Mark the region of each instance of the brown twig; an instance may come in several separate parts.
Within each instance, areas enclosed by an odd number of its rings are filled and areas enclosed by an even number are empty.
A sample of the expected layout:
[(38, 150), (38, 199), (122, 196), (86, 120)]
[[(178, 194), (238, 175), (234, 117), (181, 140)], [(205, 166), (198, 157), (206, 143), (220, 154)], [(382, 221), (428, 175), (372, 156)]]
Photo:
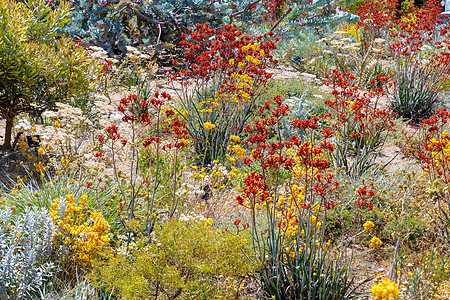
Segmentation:
[(259, 3), (262, 0), (257, 0), (253, 2), (247, 4), (243, 10), (236, 12), (230, 14), (229, 16), (230, 20), (230, 25), (233, 21), (233, 18), (246, 12), (253, 6)]
[(272, 27), (270, 31), (272, 31), (272, 33), (275, 29), (285, 18), (292, 10), (292, 7), (290, 7), (286, 12)]
[(165, 21), (159, 21), (152, 18), (141, 12), (132, 5), (128, 4), (127, 3), (127, 7), (132, 10), (133, 10), (135, 14), (141, 18), (146, 20), (152, 23), (160, 25), (165, 25), (170, 23), (173, 22), (177, 23), (175, 19), (175, 15), (177, 15), (180, 10), (187, 9), (191, 9), (188, 7), (182, 7), (178, 9), (178, 10), (174, 12), (174, 16)]

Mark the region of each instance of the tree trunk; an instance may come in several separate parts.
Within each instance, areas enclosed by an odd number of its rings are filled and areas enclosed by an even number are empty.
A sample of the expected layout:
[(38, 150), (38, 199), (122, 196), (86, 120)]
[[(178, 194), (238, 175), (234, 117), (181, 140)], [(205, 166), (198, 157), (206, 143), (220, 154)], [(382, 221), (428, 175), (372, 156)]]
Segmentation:
[(0, 145), (0, 149), (4, 149), (8, 150), (12, 149), (11, 140), (12, 133), (13, 121), (14, 118), (6, 118), (6, 123), (4, 140), (4, 144), (1, 146)]

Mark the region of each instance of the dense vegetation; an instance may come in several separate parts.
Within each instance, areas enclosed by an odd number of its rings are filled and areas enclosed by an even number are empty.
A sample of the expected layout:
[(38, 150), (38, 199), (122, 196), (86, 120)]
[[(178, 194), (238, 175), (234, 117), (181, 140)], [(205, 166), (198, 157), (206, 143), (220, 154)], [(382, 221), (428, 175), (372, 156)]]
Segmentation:
[(342, 7), (328, 1), (261, 0), (249, 1), (76, 1), (72, 3), (37, 0), (0, 0), (0, 125), (5, 133), (0, 154), (0, 299), (377, 299), (450, 299), (449, 251), (450, 213), (449, 183), (450, 154), (448, 96), (450, 65), (449, 31), (439, 3), (431, 0), (417, 8), (412, 1), (374, 0), (341, 3)]

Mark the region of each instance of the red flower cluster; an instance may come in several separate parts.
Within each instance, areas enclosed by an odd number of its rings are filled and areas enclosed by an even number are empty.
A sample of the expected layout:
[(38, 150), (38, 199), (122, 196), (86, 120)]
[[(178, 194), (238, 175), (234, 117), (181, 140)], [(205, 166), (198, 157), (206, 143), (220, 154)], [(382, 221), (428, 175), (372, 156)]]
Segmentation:
[(372, 38), (381, 37), (385, 31), (393, 26), (393, 22), (396, 16), (396, 8), (398, 4), (398, 0), (367, 0), (361, 4), (358, 8), (358, 14), (360, 18), (358, 25), (368, 32)]
[(420, 148), (423, 151), (418, 155), (422, 163), (422, 168), (430, 177), (430, 181), (433, 182), (438, 179), (445, 184), (450, 184), (450, 138), (446, 130), (448, 122), (450, 118), (450, 113), (446, 108), (442, 108), (437, 111), (437, 113), (429, 118), (422, 121), (421, 129), (424, 133), (423, 137), (420, 141)]
[[(289, 141), (284, 141), (279, 126), (282, 118), (286, 118), (290, 111), (288, 107), (278, 95), (272, 102), (267, 102), (262, 106), (260, 111), (268, 110), (272, 116), (263, 119), (254, 121), (252, 125), (246, 126), (245, 130), (250, 136), (243, 142), (252, 150), (250, 156), (243, 159), (245, 164), (258, 170), (247, 175), (241, 195), (236, 197), (237, 203), (254, 211), (258, 204), (272, 205), (267, 201), (275, 201), (271, 198), (279, 195), (276, 184), (272, 187), (273, 181), (279, 181), (279, 171), (283, 168), (289, 171), (291, 175), (283, 185), (289, 187), (286, 192), (289, 203), (282, 202), (276, 206), (279, 218), (278, 226), (284, 232), (298, 227), (300, 213), (298, 208), (309, 209), (314, 205), (319, 204), (319, 208), (326, 210), (334, 208), (337, 204), (332, 198), (332, 194), (338, 188), (339, 183), (333, 179), (333, 175), (326, 172), (331, 163), (326, 159), (335, 148), (327, 139), (334, 135), (330, 128), (324, 128), (318, 135), (320, 117), (314, 116), (305, 120), (295, 120), (291, 121), (292, 131), (303, 131), (303, 140), (293, 134)], [(268, 134), (273, 134), (273, 130), (279, 141), (268, 143)], [(301, 192), (301, 188), (310, 190)]]
[[(193, 78), (200, 78), (207, 81), (219, 74), (225, 74), (228, 78), (223, 78), (223, 82), (220, 83), (220, 93), (225, 94), (234, 93), (237, 88), (235, 81), (230, 78), (233, 74), (248, 75), (255, 81), (252, 89), (244, 89), (252, 96), (257, 89), (259, 85), (264, 85), (271, 76), (271, 74), (265, 71), (267, 64), (276, 64), (277, 62), (271, 54), (272, 50), (277, 48), (273, 41), (267, 40), (268, 37), (273, 36), (273, 32), (260, 36), (254, 41), (247, 35), (243, 35), (243, 32), (239, 30), (235, 24), (225, 25), (222, 30), (216, 30), (209, 28), (209, 23), (204, 24), (198, 24), (194, 30), (190, 29), (190, 39), (181, 41), (179, 45), (185, 49), (185, 58), (189, 63), (188, 68), (175, 73), (171, 80), (182, 78), (185, 85), (197, 81)], [(186, 34), (182, 38), (187, 39)]]
[[(179, 149), (188, 145), (190, 135), (189, 134), (186, 123), (176, 119), (169, 124), (172, 126), (168, 126), (164, 127), (164, 131), (168, 134), (173, 136), (174, 141), (163, 146), (161, 150), (169, 150), (173, 148)], [(170, 116), (173, 114), (166, 112), (166, 116)]]
[[(269, 128), (273, 128), (273, 126), (279, 123), (281, 119), (287, 115), (290, 111), (288, 105), (283, 104), (283, 101), (280, 96), (276, 96), (274, 99), (276, 106), (271, 112), (272, 117), (269, 117), (262, 120), (256, 120), (253, 124), (253, 126), (247, 125), (244, 129), (247, 133), (252, 134), (243, 143), (253, 149), (250, 158), (245, 158), (243, 163), (249, 165), (254, 161), (258, 161), (261, 165), (263, 169), (269, 169), (276, 170), (283, 166), (287, 169), (291, 168), (294, 162), (281, 154), (284, 148), (289, 148), (294, 144), (291, 142), (282, 142), (267, 144), (267, 135), (269, 132)], [(271, 104), (266, 102), (261, 109), (270, 110)], [(278, 151), (279, 155), (275, 155)]]
[[(153, 98), (148, 101), (141, 99), (136, 95), (130, 95), (121, 99), (117, 109), (123, 114), (122, 121), (129, 123), (132, 127), (135, 138), (146, 127), (151, 126), (156, 133), (156, 136), (149, 135), (145, 137), (142, 144), (145, 148), (155, 143), (159, 145), (162, 141), (161, 133), (159, 129), (159, 124), (161, 123), (162, 109), (166, 101), (171, 100), (171, 95), (165, 92), (156, 92)], [(165, 133), (174, 136), (174, 142), (163, 146), (162, 149), (167, 150), (174, 148), (178, 149), (187, 145), (189, 140), (189, 134), (186, 128), (186, 124), (178, 120), (173, 120), (170, 125), (164, 128)], [(121, 139), (120, 141), (123, 148), (129, 141), (120, 138), (122, 137), (118, 132), (119, 128), (115, 125), (111, 125), (105, 129), (107, 135), (101, 135), (98, 139), (99, 142), (106, 145), (112, 150), (116, 151), (121, 149), (115, 148), (115, 141)], [(171, 110), (166, 110), (165, 114), (168, 119), (176, 114)], [(103, 152), (97, 152), (94, 157), (103, 157)]]
[[(265, 176), (256, 174), (256, 172), (251, 172), (246, 178), (243, 183), (246, 186), (243, 191), (242, 196), (240, 195), (236, 197), (238, 204), (248, 208), (254, 209), (256, 205), (263, 202), (267, 200), (269, 196), (267, 184), (263, 182)], [(245, 202), (245, 199), (249, 200), (249, 204)]]
[(366, 206), (368, 210), (372, 210), (373, 209), (373, 205), (371, 201), (371, 199), (375, 194), (373, 191), (369, 190), (368, 191), (366, 186), (363, 186), (363, 187), (358, 190), (357, 189), (357, 194), (358, 194), (360, 198), (354, 203), (360, 210), (363, 210)]
[[(392, 44), (390, 47), (394, 53), (407, 57), (419, 52), (424, 43), (431, 44), (436, 35), (436, 26), (443, 23), (443, 21), (440, 15), (442, 8), (438, 1), (428, 0), (423, 8), (419, 9), (413, 6), (408, 14), (399, 19), (396, 23), (399, 30), (392, 33), (391, 37), (396, 38), (397, 42)], [(438, 39), (434, 44), (439, 48), (448, 43), (448, 39)], [(441, 26), (440, 31), (441, 36), (445, 36), (448, 30), (448, 26)], [(437, 54), (436, 57), (438, 60), (441, 55)]]
[[(196, 150), (199, 155), (205, 156), (205, 163), (221, 158), (226, 153), (231, 135), (240, 136), (247, 120), (246, 116), (250, 113), (256, 100), (266, 89), (266, 84), (271, 75), (267, 70), (268, 66), (278, 63), (270, 53), (277, 47), (271, 37), (275, 34), (271, 32), (254, 39), (240, 31), (235, 24), (226, 25), (220, 30), (211, 29), (208, 23), (199, 24), (186, 35), (180, 43), (185, 52), (186, 65), (180, 70), (176, 72), (170, 72), (169, 83), (175, 87), (181, 83), (182, 89), (176, 88), (181, 102), (182, 109), (186, 110), (189, 117), (185, 118), (190, 132), (193, 136)], [(216, 126), (213, 131), (206, 131), (202, 129), (205, 123), (210, 123)], [(209, 94), (209, 90), (214, 90), (214, 95)], [(192, 85), (192, 90), (186, 87)]]
[[(235, 233), (238, 234), (243, 231), (249, 228), (250, 226), (248, 222), (246, 223), (242, 223), (242, 220), (238, 219), (234, 221), (233, 224), (236, 228), (237, 232)], [(227, 228), (226, 226), (225, 231), (228, 232), (228, 227)], [(239, 225), (242, 225), (242, 228), (240, 228), (241, 226)]]
[[(365, 148), (373, 150), (379, 148), (386, 140), (389, 135), (396, 131), (393, 119), (395, 115), (390, 109), (382, 109), (378, 108), (378, 99), (385, 94), (382, 87), (386, 84), (389, 78), (381, 73), (376, 78), (381, 82), (380, 86), (366, 93), (358, 93), (358, 87), (353, 85), (354, 76), (349, 73), (342, 73), (333, 69), (333, 75), (326, 74), (326, 78), (329, 79), (325, 84), (333, 87), (332, 95), (334, 99), (324, 101), (333, 111), (333, 113), (322, 117), (329, 121), (335, 133), (341, 135), (342, 140), (350, 144), (354, 144), (352, 151), (357, 155)], [(329, 130), (326, 135), (331, 134)], [(370, 100), (375, 98), (375, 102)]]
[(286, 1), (282, 0), (263, 0), (263, 3), (265, 8), (267, 12), (263, 17), (267, 20), (273, 22), (274, 22), (279, 18), (281, 17), (284, 12), (284, 8), (286, 7)]

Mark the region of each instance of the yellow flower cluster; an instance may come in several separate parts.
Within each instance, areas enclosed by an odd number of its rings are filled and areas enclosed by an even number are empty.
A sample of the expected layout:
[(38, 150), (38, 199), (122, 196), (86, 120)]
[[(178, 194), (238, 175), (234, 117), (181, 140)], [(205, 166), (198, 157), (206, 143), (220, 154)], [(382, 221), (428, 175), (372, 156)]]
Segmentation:
[(209, 131), (216, 127), (217, 126), (209, 122), (205, 122), (204, 124), (204, 128)]
[(298, 219), (296, 215), (289, 210), (291, 209), (287, 209), (287, 210), (282, 212), (282, 215), (286, 218), (281, 221), (281, 227), (285, 229), (288, 234), (293, 237), (297, 235), (299, 227), (298, 224)]
[(236, 167), (232, 166), (231, 165), (231, 169), (229, 173), (231, 179), (239, 177), (238, 176), (238, 169)]
[(198, 167), (194, 165), (191, 165), (189, 166), (195, 170), (193, 174), (192, 173), (192, 178), (194, 178), (198, 180), (201, 180), (205, 178), (206, 177), (205, 170), (207, 169), (203, 168), (199, 169)]
[(257, 43), (252, 43), (254, 44), (249, 44), (245, 46), (242, 47), (242, 51), (245, 52), (249, 51), (251, 49), (255, 51), (258, 51), (259, 49), (259, 44)]
[(238, 143), (242, 140), (241, 139), (240, 137), (235, 135), (231, 135), (230, 138), (230, 140), (236, 143)]
[(242, 160), (246, 154), (246, 150), (243, 148), (238, 144), (232, 146), (232, 150), (236, 155), (238, 158)]
[(74, 252), (77, 260), (83, 264), (90, 264), (91, 260), (98, 255), (100, 249), (108, 244), (110, 240), (108, 234), (110, 227), (106, 220), (102, 216), (101, 212), (94, 211), (89, 213), (86, 205), (88, 198), (85, 194), (80, 197), (77, 202), (73, 194), (67, 194), (65, 200), (55, 199), (51, 206), (50, 213), (53, 222), (57, 224), (57, 230), (54, 234), (54, 238), (58, 238), (60, 240)]
[(45, 170), (43, 165), (41, 161), (40, 160), (37, 164), (36, 162), (35, 169), (36, 171), (42, 173), (40, 172), (44, 172), (44, 170)]
[[(207, 114), (212, 112), (214, 109), (215, 108), (219, 106), (218, 99), (215, 99), (211, 98), (207, 101), (203, 101), (199, 103), (203, 108), (199, 111)], [(216, 95), (219, 96), (221, 95)], [(185, 117), (187, 117), (186, 115)]]
[(371, 240), (369, 246), (370, 247), (376, 247), (378, 250), (383, 243), (382, 242), (378, 237), (374, 236)]
[(284, 195), (279, 196), (278, 200), (276, 204), (282, 209), (286, 208), (290, 208), (295, 211), (296, 208), (300, 206), (301, 203), (303, 203), (305, 198), (304, 193), (304, 187), (301, 187), (294, 183), (291, 187), (291, 191), (288, 197), (282, 196)]
[(233, 79), (237, 79), (241, 82), (237, 84), (237, 89), (246, 88), (250, 88), (253, 84), (254, 82), (252, 78), (247, 74), (240, 74), (235, 72), (231, 74), (231, 76)]
[(27, 143), (23, 141), (19, 141), (18, 144), (19, 147), (22, 151), (22, 155), (26, 154), (25, 153), (29, 148), (29, 147)]
[(377, 284), (373, 284), (372, 288), (371, 289), (371, 293), (374, 300), (392, 300), (396, 298), (400, 293), (396, 282), (392, 282), (387, 278), (383, 278), (385, 279)]
[(257, 58), (253, 56), (249, 55), (248, 54), (245, 58), (247, 61), (256, 65), (257, 65), (261, 64), (261, 60), (260, 60)]
[(363, 226), (366, 231), (372, 232), (374, 227), (375, 227), (374, 223), (371, 221), (370, 220), (366, 221), (363, 225)]
[(313, 215), (310, 218), (310, 220), (311, 224), (316, 225), (317, 228), (320, 228), (322, 224), (319, 220), (319, 222), (317, 222), (317, 217)]
[(240, 74), (235, 72), (231, 74), (231, 77), (235, 80), (234, 84), (236, 88), (237, 93), (234, 95), (229, 95), (228, 98), (230, 98), (231, 97), (232, 102), (238, 103), (242, 100), (245, 102), (249, 102), (251, 97), (249, 93), (249, 91), (254, 90), (253, 86), (254, 80), (247, 74)]
[[(291, 236), (295, 236), (298, 232), (299, 228), (298, 223), (293, 221), (300, 219), (295, 213), (303, 202), (305, 198), (304, 191), (305, 191), (304, 187), (301, 187), (296, 184), (292, 184), (290, 188), (290, 192), (288, 196), (280, 195), (276, 204), (280, 208), (275, 211), (278, 218), (282, 218), (283, 219), (282, 225)], [(321, 222), (316, 222), (318, 217), (312, 216), (310, 221), (318, 227), (321, 227)], [(286, 223), (284, 220), (289, 220)]]
[(61, 164), (66, 167), (68, 167), (70, 162), (70, 161), (67, 155), (62, 158), (61, 159)]
[[(230, 138), (230, 143), (227, 148), (227, 149), (229, 153), (234, 152), (234, 157), (227, 153), (226, 156), (230, 161), (234, 165), (236, 161), (236, 157), (240, 159), (241, 160), (245, 157), (246, 153), (246, 150), (236, 143), (239, 143), (241, 139), (240, 137), (235, 135), (231, 135)], [(235, 174), (237, 170), (236, 168), (232, 167), (232, 170), (234, 174), (235, 175), (237, 174)], [(232, 176), (235, 177), (237, 177), (236, 176)]]
[(446, 163), (441, 160), (444, 159), (447, 163), (450, 159), (450, 143), (448, 134), (447, 130), (445, 130), (441, 133), (439, 141), (435, 138), (432, 138), (430, 141), (431, 144), (437, 146), (434, 148), (439, 149), (443, 149), (439, 151), (434, 151), (431, 153), (432, 157), (435, 162), (437, 167), (443, 167), (443, 163), (444, 165)]

